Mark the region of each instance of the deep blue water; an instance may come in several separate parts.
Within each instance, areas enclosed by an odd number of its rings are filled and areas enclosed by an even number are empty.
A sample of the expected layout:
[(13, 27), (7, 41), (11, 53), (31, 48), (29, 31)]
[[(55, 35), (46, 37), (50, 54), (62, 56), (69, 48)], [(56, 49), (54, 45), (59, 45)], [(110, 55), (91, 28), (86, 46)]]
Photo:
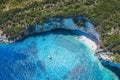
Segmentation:
[(51, 31), (43, 33), (42, 33), (38, 35), (31, 36), (23, 40), (10, 44), (6, 45), (4, 44), (0, 44), (0, 80), (118, 80), (116, 76), (110, 71), (103, 67), (98, 60), (93, 54), (90, 48), (83, 42), (77, 39), (76, 35), (70, 31), (61, 29), (56, 30)]

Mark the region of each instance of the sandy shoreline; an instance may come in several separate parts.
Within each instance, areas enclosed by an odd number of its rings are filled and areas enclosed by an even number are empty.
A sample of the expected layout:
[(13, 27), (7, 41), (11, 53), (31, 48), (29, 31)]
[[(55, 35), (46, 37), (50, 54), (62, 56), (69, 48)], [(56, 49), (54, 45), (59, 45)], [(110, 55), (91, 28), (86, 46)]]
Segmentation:
[(92, 50), (94, 54), (95, 53), (98, 47), (98, 45), (93, 41), (85, 36), (77, 36), (77, 39), (79, 39), (86, 43)]

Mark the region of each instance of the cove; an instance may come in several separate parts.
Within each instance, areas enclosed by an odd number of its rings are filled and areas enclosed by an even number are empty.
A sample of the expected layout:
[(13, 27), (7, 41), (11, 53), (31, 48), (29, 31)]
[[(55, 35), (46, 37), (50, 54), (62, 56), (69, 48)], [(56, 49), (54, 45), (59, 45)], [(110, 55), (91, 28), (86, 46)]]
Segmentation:
[(78, 39), (76, 34), (71, 30), (60, 29), (56, 29), (54, 30), (53, 30), (28, 37), (20, 41), (15, 42), (10, 44), (0, 44), (0, 80), (118, 80), (117, 76), (113, 73), (107, 69), (103, 67), (96, 57), (95, 58), (94, 54), (89, 46), (86, 45), (82, 40)]

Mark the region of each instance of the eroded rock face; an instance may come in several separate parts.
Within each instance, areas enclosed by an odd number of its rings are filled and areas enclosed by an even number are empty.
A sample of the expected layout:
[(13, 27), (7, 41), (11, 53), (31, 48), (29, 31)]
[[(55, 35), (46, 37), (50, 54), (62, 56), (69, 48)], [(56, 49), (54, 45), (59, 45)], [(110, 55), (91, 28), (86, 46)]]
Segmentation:
[(52, 30), (54, 29), (61, 28), (71, 30), (75, 30), (79, 29), (75, 23), (74, 22), (72, 18), (66, 18), (64, 19), (50, 19), (43, 24), (42, 25), (40, 24), (36, 24), (35, 26), (31, 26), (26, 29), (25, 31), (25, 35), (34, 34), (35, 33), (39, 33)]
[(94, 39), (93, 41), (95, 41), (98, 45), (99, 37), (99, 36), (97, 32), (96, 32), (92, 23), (90, 23), (90, 21), (84, 17), (78, 17), (74, 19), (77, 21), (83, 21), (84, 23), (84, 25), (83, 26), (79, 26), (76, 24), (75, 23), (73, 19), (71, 18), (58, 18), (48, 19), (45, 23), (41, 24), (35, 24), (34, 26), (30, 26), (25, 29), (23, 34), (22, 36), (18, 36), (16, 39), (8, 40), (8, 39), (4, 37), (5, 38), (1, 37), (0, 40), (0, 42), (5, 43), (10, 43), (23, 38), (30, 35), (38, 33), (40, 33), (48, 31), (55, 29), (60, 28), (71, 30), (76, 30), (77, 32), (77, 30), (82, 32), (89, 35), (86, 37), (89, 37), (91, 39), (95, 38)]
[(75, 23), (73, 19), (71, 18), (65, 18), (61, 19), (57, 18), (53, 19), (50, 19), (43, 24), (37, 24), (34, 26), (28, 27), (25, 31), (25, 36), (27, 36), (31, 34), (39, 33), (52, 30), (54, 29), (61, 28), (71, 30), (76, 30), (77, 32), (77, 30), (82, 32), (88, 35), (86, 36), (89, 37), (91, 39), (95, 38), (94, 39), (93, 41), (95, 41), (98, 45), (99, 39), (99, 34), (95, 31), (94, 26), (89, 20), (83, 17), (78, 17), (74, 20), (81, 21), (85, 22), (84, 23), (84, 25), (83, 26), (79, 26), (76, 24)]

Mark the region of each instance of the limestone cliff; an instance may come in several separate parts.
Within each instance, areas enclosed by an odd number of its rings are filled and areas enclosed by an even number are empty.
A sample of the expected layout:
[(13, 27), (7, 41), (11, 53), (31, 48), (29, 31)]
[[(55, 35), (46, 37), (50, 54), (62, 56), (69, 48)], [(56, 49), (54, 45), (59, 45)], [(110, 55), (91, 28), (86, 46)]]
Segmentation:
[[(26, 27), (23, 34), (19, 36), (15, 39), (7, 39), (9, 38), (5, 37), (5, 33), (4, 35), (0, 35), (1, 36), (0, 38), (0, 42), (3, 43), (10, 43), (21, 39), (31, 35), (34, 34), (48, 31), (59, 28), (67, 29), (70, 30), (74, 30), (78, 32), (78, 33), (81, 32), (82, 32), (85, 37), (86, 35), (89, 39), (93, 40), (97, 45), (99, 41), (99, 36), (97, 32), (95, 30), (93, 25), (89, 20), (84, 17), (78, 17), (74, 19), (70, 18), (52, 18), (47, 20), (42, 24), (37, 23), (34, 25)], [(83, 21), (84, 23), (84, 25), (82, 26), (78, 26), (76, 23), (75, 25), (75, 20), (78, 21)]]

